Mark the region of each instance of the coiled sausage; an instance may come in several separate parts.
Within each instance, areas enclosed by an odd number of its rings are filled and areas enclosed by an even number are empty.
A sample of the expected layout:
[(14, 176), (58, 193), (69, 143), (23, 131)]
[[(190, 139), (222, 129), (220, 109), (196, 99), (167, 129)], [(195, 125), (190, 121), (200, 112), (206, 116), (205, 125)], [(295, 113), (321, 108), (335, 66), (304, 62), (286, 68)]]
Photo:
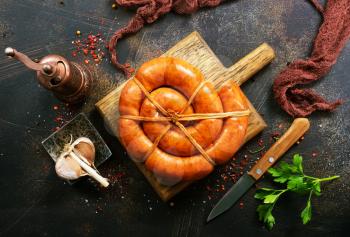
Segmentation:
[[(169, 57), (160, 57), (143, 64), (136, 74), (135, 77), (150, 94), (152, 98), (168, 112), (188, 114), (199, 113), (217, 113), (246, 110), (247, 106), (244, 95), (236, 84), (232, 82), (225, 83), (217, 94), (211, 83), (205, 81), (200, 71), (185, 61)], [(146, 167), (153, 172), (160, 182), (170, 185), (183, 180), (195, 180), (200, 179), (209, 174), (213, 169), (213, 165), (204, 158), (178, 127), (173, 126), (164, 133), (165, 129), (172, 123), (171, 121), (157, 122), (151, 121), (143, 122), (121, 117), (118, 121), (120, 140), (131, 158), (137, 162), (145, 162)], [(216, 164), (222, 164), (232, 157), (243, 141), (248, 123), (248, 116), (243, 117), (234, 117), (223, 119), (206, 119), (187, 122), (182, 122), (186, 129), (195, 140), (205, 151)], [(130, 115), (148, 117), (163, 117), (153, 103), (147, 98), (134, 80), (130, 80), (125, 86), (121, 92), (119, 104), (120, 115)], [(183, 111), (189, 99), (195, 92), (201, 86), (190, 105)], [(155, 149), (153, 145), (159, 135), (163, 135)], [(149, 150), (154, 149), (149, 155)]]

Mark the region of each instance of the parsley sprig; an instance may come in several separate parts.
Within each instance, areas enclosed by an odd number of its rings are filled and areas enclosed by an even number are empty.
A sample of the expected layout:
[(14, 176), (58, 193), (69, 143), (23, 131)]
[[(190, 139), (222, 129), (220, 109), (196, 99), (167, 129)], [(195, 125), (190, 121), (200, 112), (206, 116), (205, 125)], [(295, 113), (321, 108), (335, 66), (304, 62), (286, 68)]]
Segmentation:
[(289, 164), (283, 161), (281, 162), (279, 167), (275, 168), (271, 168), (267, 171), (274, 177), (273, 181), (279, 183), (287, 185), (285, 189), (280, 189), (262, 188), (258, 189), (254, 197), (258, 199), (263, 201), (263, 204), (259, 205), (257, 209), (259, 216), (259, 220), (264, 222), (269, 229), (271, 229), (275, 223), (275, 219), (272, 213), (274, 207), (281, 195), (287, 192), (293, 192), (301, 194), (308, 194), (308, 199), (305, 207), (301, 213), (301, 217), (303, 224), (307, 224), (311, 219), (312, 215), (311, 198), (314, 193), (317, 197), (321, 195), (321, 182), (328, 181), (339, 178), (341, 176), (333, 176), (325, 178), (318, 178), (309, 176), (304, 174), (302, 163), (303, 157), (296, 153), (293, 157), (293, 163)]

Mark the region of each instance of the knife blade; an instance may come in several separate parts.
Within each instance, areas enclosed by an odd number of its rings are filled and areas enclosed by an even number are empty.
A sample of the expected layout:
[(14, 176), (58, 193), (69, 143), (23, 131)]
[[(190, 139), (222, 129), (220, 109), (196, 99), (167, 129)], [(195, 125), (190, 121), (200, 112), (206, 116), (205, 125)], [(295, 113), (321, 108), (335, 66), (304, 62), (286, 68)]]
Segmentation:
[(211, 211), (207, 219), (207, 223), (208, 222), (226, 211), (231, 207), (254, 185), (256, 181), (260, 179), (267, 170), (276, 163), (279, 158), (296, 142), (297, 142), (310, 127), (310, 123), (308, 119), (304, 118), (296, 118), (293, 122), (289, 129), (284, 133), (282, 137), (277, 140), (258, 162), (254, 165), (252, 169), (241, 177), (218, 202)]

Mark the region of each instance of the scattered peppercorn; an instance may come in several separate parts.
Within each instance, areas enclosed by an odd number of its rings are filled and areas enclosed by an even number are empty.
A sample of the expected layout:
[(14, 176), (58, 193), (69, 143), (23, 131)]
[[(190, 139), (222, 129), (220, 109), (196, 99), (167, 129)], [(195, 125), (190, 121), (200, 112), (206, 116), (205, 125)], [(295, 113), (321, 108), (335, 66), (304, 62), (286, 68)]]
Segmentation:
[(87, 36), (86, 38), (80, 38), (71, 42), (74, 46), (75, 44), (75, 48), (72, 54), (75, 58), (80, 51), (85, 57), (84, 58), (84, 63), (88, 64), (86, 60), (91, 61), (97, 64), (101, 63), (103, 58), (105, 58), (105, 53), (103, 52), (104, 44), (105, 43), (101, 33), (93, 34), (90, 32)]
[(82, 48), (82, 51), (84, 55), (88, 55), (88, 51), (89, 53), (88, 49), (84, 48), (83, 50)]

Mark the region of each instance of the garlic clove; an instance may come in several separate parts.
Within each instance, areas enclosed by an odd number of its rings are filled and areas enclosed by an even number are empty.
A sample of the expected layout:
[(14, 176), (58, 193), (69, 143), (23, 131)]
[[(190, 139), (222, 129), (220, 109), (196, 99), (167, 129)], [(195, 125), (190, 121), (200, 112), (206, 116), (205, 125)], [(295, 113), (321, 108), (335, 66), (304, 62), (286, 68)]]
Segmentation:
[(90, 145), (84, 142), (81, 142), (74, 147), (74, 151), (79, 153), (84, 159), (85, 162), (91, 166), (94, 162), (95, 158), (95, 154), (92, 149)]
[(88, 174), (80, 167), (80, 165), (66, 153), (63, 153), (57, 160), (56, 162), (55, 169), (58, 176), (64, 179), (69, 180), (74, 180), (86, 175)]
[(72, 147), (74, 148), (74, 151), (79, 153), (83, 159), (85, 163), (89, 164), (90, 166), (94, 166), (95, 154), (95, 147), (91, 140), (88, 138), (84, 137), (80, 137), (72, 143)]

